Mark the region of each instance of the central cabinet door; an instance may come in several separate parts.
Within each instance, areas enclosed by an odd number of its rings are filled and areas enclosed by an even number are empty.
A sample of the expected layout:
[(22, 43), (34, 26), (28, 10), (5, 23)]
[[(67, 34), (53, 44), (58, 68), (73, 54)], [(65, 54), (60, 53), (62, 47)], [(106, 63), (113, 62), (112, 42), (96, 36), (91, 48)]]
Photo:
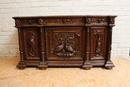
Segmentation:
[(57, 61), (62, 60), (83, 60), (84, 56), (84, 42), (86, 42), (82, 40), (84, 40), (84, 28), (82, 27), (47, 27), (46, 29), (45, 27), (46, 39), (46, 51), (47, 55), (46, 53), (47, 60), (59, 60)]

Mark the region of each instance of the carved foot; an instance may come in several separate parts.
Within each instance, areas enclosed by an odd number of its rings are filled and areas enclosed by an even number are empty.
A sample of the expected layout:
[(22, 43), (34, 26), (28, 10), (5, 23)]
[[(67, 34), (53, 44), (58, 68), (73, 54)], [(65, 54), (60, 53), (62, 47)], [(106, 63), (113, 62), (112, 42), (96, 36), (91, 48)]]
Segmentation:
[(90, 62), (89, 61), (85, 61), (82, 67), (84, 69), (89, 70), (92, 66)]
[(44, 70), (48, 67), (47, 66), (46, 62), (40, 62), (40, 64), (38, 66), (39, 69)]
[(116, 66), (111, 62), (113, 61), (109, 60), (108, 60), (105, 65), (105, 68), (109, 70), (113, 68), (114, 67)]
[(26, 65), (24, 61), (20, 61), (17, 66), (20, 70), (21, 68), (21, 70), (26, 68)]

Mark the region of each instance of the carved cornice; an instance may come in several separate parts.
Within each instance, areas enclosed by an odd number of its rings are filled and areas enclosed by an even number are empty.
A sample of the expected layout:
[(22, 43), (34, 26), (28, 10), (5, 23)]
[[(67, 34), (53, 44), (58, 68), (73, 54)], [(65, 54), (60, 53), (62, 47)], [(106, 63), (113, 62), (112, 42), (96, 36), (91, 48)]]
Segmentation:
[[(41, 26), (61, 26), (65, 25), (70, 26), (76, 25), (74, 26), (81, 26), (85, 25), (88, 26), (97, 25), (110, 26), (114, 26), (115, 22), (115, 17), (117, 16), (87, 16), (85, 17), (80, 17), (76, 18), (70, 17), (62, 17), (64, 18), (58, 17), (60, 18), (56, 17), (46, 17), (48, 18), (41, 17), (35, 18), (37, 17), (33, 18), (17, 18), (15, 19), (15, 23), (16, 27), (25, 26), (36, 26), (34, 25)], [(86, 20), (86, 24), (85, 22)]]

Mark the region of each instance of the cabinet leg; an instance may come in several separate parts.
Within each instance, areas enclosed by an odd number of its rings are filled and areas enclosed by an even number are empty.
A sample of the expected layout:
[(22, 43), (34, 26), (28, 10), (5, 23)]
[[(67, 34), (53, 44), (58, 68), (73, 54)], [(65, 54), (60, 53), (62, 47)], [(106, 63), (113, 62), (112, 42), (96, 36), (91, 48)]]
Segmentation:
[(39, 69), (44, 70), (48, 67), (47, 66), (46, 62), (40, 62), (40, 64), (38, 66)]
[(20, 61), (17, 66), (20, 70), (21, 68), (21, 70), (26, 68), (26, 63), (24, 61)]
[(92, 66), (90, 62), (89, 61), (85, 61), (83, 65), (82, 66), (83, 69), (89, 70)]
[(112, 63), (112, 61), (111, 60), (107, 60), (106, 65), (105, 63), (105, 68), (110, 70), (111, 69), (116, 66)]

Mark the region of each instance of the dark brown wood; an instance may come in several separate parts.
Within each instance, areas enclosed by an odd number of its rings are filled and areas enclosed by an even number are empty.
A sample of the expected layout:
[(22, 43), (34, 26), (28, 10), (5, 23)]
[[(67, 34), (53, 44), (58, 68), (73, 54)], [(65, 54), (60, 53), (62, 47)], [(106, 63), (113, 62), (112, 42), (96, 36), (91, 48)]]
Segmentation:
[(13, 17), (14, 20), (15, 18), (15, 27), (18, 28), (19, 44), (20, 56), (21, 60), (17, 66), (19, 69), (23, 69), (29, 66), (35, 66), (39, 68), (40, 69), (45, 69), (50, 66), (73, 66), (81, 67), (85, 69), (89, 69), (94, 66), (98, 66), (102, 67), (103, 66), (108, 69), (113, 69), (111, 68), (115, 66), (114, 65), (110, 59), (111, 54), (112, 34), (112, 28), (115, 24), (115, 17), (117, 16), (93, 16), (89, 15), (87, 16), (45, 16), (25, 17)]

